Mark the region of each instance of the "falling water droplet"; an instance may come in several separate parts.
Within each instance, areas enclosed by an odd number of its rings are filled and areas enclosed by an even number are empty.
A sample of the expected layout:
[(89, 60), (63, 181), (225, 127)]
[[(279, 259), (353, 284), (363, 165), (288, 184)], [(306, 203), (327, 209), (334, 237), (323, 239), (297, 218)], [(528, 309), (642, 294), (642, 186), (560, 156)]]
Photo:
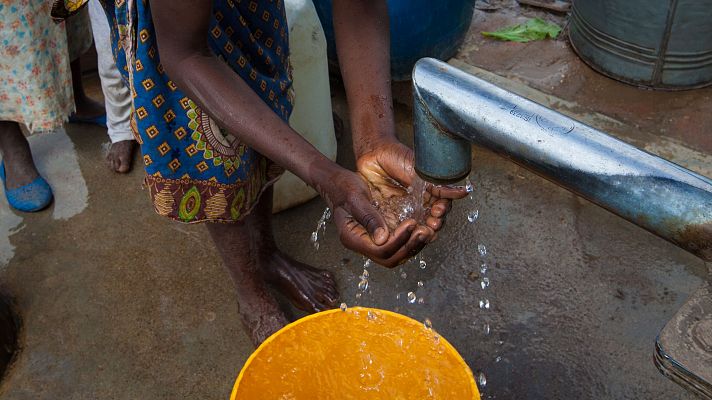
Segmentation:
[(407, 297), (409, 303), (415, 303), (416, 299), (416, 297), (415, 293), (411, 292), (408, 292)]
[(488, 269), (488, 265), (484, 262), (480, 264), (480, 273), (483, 274), (487, 273)]
[(487, 385), (487, 380), (485, 375), (484, 372), (480, 371), (478, 374), (478, 379), (477, 377), (478, 385), (482, 387), (483, 387)]
[(490, 303), (488, 299), (484, 299), (479, 301), (479, 307), (482, 309), (489, 309), (490, 307)]
[(424, 324), (425, 328), (429, 330), (432, 329), (432, 323), (430, 319), (428, 318), (427, 317), (424, 321)]
[(313, 245), (315, 249), (315, 250), (319, 250), (320, 247), (320, 243), (317, 241), (313, 243)]
[(405, 271), (401, 271), (401, 274), (400, 275), (402, 279), (406, 279), (407, 277), (407, 273)]
[(466, 178), (465, 187), (466, 191), (469, 193), (473, 192), (474, 189), (473, 185), (471, 181), (468, 176), (468, 178)]
[(478, 252), (482, 258), (483, 257), (486, 256), (487, 252), (486, 246), (483, 244), (478, 244), (477, 248)]
[(369, 274), (368, 270), (364, 269), (361, 276), (362, 279), (368, 279), (369, 275)]
[(322, 216), (323, 220), (326, 221), (330, 220), (332, 215), (331, 211), (329, 207), (327, 207), (324, 212)]
[(418, 281), (417, 284), (418, 287), (423, 287), (424, 285), (424, 283), (422, 281)]
[(368, 280), (366, 279), (361, 279), (359, 283), (358, 284), (358, 289), (365, 292), (368, 288)]
[(472, 223), (476, 221), (478, 219), (479, 215), (479, 210), (474, 210), (469, 212), (468, 212), (467, 216), (468, 222)]
[(347, 304), (342, 302), (340, 305), (341, 312), (342, 311), (346, 311), (347, 309)]
[(357, 292), (355, 296), (358, 300), (360, 298), (362, 297), (362, 293), (361, 292)]
[(313, 231), (311, 235), (311, 240), (314, 244), (315, 243), (318, 241), (318, 231)]
[(495, 362), (498, 363), (502, 360), (502, 357), (501, 356), (497, 356), (495, 359)]
[(401, 296), (401, 295), (400, 291), (398, 294), (397, 292), (396, 299), (399, 300)]
[(484, 333), (486, 336), (490, 335), (491, 331), (490, 323), (489, 325), (488, 323), (484, 325)]
[(374, 262), (370, 259), (365, 259), (363, 266), (364, 269), (366, 269), (372, 265), (373, 263)]
[(422, 297), (418, 298), (418, 304), (424, 304), (424, 299), (425, 298)]
[(480, 282), (481, 287), (483, 290), (490, 286), (490, 281), (488, 277), (483, 277), (481, 283)]
[(427, 265), (427, 262), (425, 260), (421, 259), (420, 258), (419, 264), (419, 268), (421, 269), (425, 269)]

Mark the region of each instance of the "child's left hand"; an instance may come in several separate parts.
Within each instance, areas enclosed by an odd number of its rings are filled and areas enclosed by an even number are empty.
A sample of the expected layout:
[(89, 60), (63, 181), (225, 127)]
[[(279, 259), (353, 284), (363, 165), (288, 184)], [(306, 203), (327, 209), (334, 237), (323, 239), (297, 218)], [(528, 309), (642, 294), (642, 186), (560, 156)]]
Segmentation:
[[(368, 181), (374, 200), (391, 200), (396, 197), (403, 198), (409, 195), (406, 188), (411, 187), (419, 178), (414, 169), (414, 155), (411, 149), (399, 142), (394, 141), (378, 145), (375, 149), (360, 156), (357, 161), (357, 171)], [(423, 198), (423, 207), (427, 212), (419, 222), (424, 229), (422, 233), (428, 236), (427, 242), (434, 240), (437, 232), (443, 227), (445, 215), (449, 211), (452, 199), (459, 199), (467, 196), (465, 187), (441, 186), (426, 183)], [(395, 229), (401, 222), (397, 210), (382, 208), (381, 210), (391, 229)]]

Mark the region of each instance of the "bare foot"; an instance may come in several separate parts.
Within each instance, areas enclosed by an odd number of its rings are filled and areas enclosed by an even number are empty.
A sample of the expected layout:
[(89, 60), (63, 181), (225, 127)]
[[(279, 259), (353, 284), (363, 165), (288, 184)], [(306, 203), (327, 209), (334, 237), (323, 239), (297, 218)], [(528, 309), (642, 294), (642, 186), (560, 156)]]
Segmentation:
[(339, 297), (338, 291), (334, 277), (331, 273), (294, 260), (276, 249), (265, 255), (261, 264), (261, 270), (266, 281), (274, 286), (283, 294), (288, 297), (294, 306), (304, 311), (311, 312), (317, 312), (334, 308)]
[(248, 332), (254, 346), (257, 347), (269, 337), (276, 332), (289, 323), (281, 310), (277, 309), (271, 309), (270, 305), (275, 304), (273, 299), (270, 301), (253, 305), (246, 301), (240, 302), (239, 311), (243, 324)]
[(133, 153), (137, 143), (133, 140), (125, 140), (117, 142), (111, 144), (107, 157), (107, 162), (112, 170), (118, 173), (126, 173), (130, 171), (133, 157)]

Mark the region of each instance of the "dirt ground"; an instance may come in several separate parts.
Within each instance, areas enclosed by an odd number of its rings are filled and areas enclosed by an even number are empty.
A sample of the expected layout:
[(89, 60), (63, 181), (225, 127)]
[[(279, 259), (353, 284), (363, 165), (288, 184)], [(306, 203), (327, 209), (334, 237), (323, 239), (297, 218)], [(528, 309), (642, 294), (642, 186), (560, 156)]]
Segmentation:
[[(328, 268), (338, 277), (343, 302), (394, 310), (421, 320), (431, 318), (434, 327), (459, 350), (474, 372), (485, 373), (484, 399), (692, 399), (691, 395), (658, 373), (652, 361), (654, 339), (662, 327), (707, 277), (707, 268), (699, 259), (491, 153), (475, 148), (473, 154), (474, 202), (457, 202), (438, 241), (424, 250), (425, 270), (411, 263), (397, 269), (371, 268), (369, 292), (357, 299), (357, 285), (362, 269), (362, 257), (341, 248), (332, 223), (318, 252), (308, 241), (325, 205), (318, 199), (275, 216), (276, 237), (284, 250), (299, 260)], [(20, 355), (0, 386), (0, 399), (227, 399), (236, 375), (253, 349), (238, 320), (234, 290), (204, 227), (172, 223), (154, 214), (149, 205), (140, 168), (125, 176), (114, 175), (103, 163), (103, 147), (108, 140), (103, 128), (74, 124), (61, 131), (31, 140), (41, 170), (54, 186), (72, 188), (59, 193), (51, 209), (34, 215), (16, 214), (0, 198), (0, 283), (15, 297), (23, 322)], [(711, 88), (684, 92), (655, 92), (631, 87), (595, 73), (575, 56), (565, 38), (522, 44), (493, 41), (478, 34), (536, 15), (564, 24), (563, 17), (517, 7), (512, 1), (489, 2), (505, 6), (490, 12), (476, 10), (469, 36), (453, 64), (706, 175), (712, 177), (712, 141), (706, 131), (712, 121)], [(342, 88), (333, 85), (333, 108), (345, 125), (339, 136), (339, 163), (352, 167), (349, 123)], [(408, 83), (394, 86), (399, 135), (407, 143), (413, 141)], [(481, 262), (487, 262), (490, 286), (482, 290)], [(424, 303), (410, 304), (404, 299), (407, 291), (415, 291)], [(480, 211), (478, 221), (468, 224), (466, 214), (475, 208)], [(482, 310), (478, 303), (487, 298), (491, 308)], [(479, 255), (478, 244), (486, 245), (486, 257)], [(290, 308), (293, 318), (302, 314)]]

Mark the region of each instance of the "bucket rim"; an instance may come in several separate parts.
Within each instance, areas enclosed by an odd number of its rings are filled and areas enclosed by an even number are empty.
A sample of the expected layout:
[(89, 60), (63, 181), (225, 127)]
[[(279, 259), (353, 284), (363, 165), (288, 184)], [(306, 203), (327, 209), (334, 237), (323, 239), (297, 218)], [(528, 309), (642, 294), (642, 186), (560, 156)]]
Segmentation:
[[(235, 382), (231, 393), (230, 400), (236, 400), (237, 391), (245, 372), (260, 353), (265, 348), (281, 334), (303, 323), (334, 313), (345, 312), (338, 308), (308, 315), (290, 323), (271, 335), (263, 342), (258, 347), (248, 358), (242, 367)], [(468, 380), (469, 386), (473, 389), (474, 399), (479, 399), (480, 395), (478, 387), (471, 369), (457, 350), (446, 338), (438, 334), (440, 341), (449, 353), (453, 355), (458, 364), (464, 367)], [(408, 316), (392, 311), (369, 307), (354, 306), (356, 307), (348, 307), (348, 310), (365, 311), (372, 311), (382, 313), (390, 317), (405, 321), (408, 323), (414, 323), (422, 326), (422, 323)]]

